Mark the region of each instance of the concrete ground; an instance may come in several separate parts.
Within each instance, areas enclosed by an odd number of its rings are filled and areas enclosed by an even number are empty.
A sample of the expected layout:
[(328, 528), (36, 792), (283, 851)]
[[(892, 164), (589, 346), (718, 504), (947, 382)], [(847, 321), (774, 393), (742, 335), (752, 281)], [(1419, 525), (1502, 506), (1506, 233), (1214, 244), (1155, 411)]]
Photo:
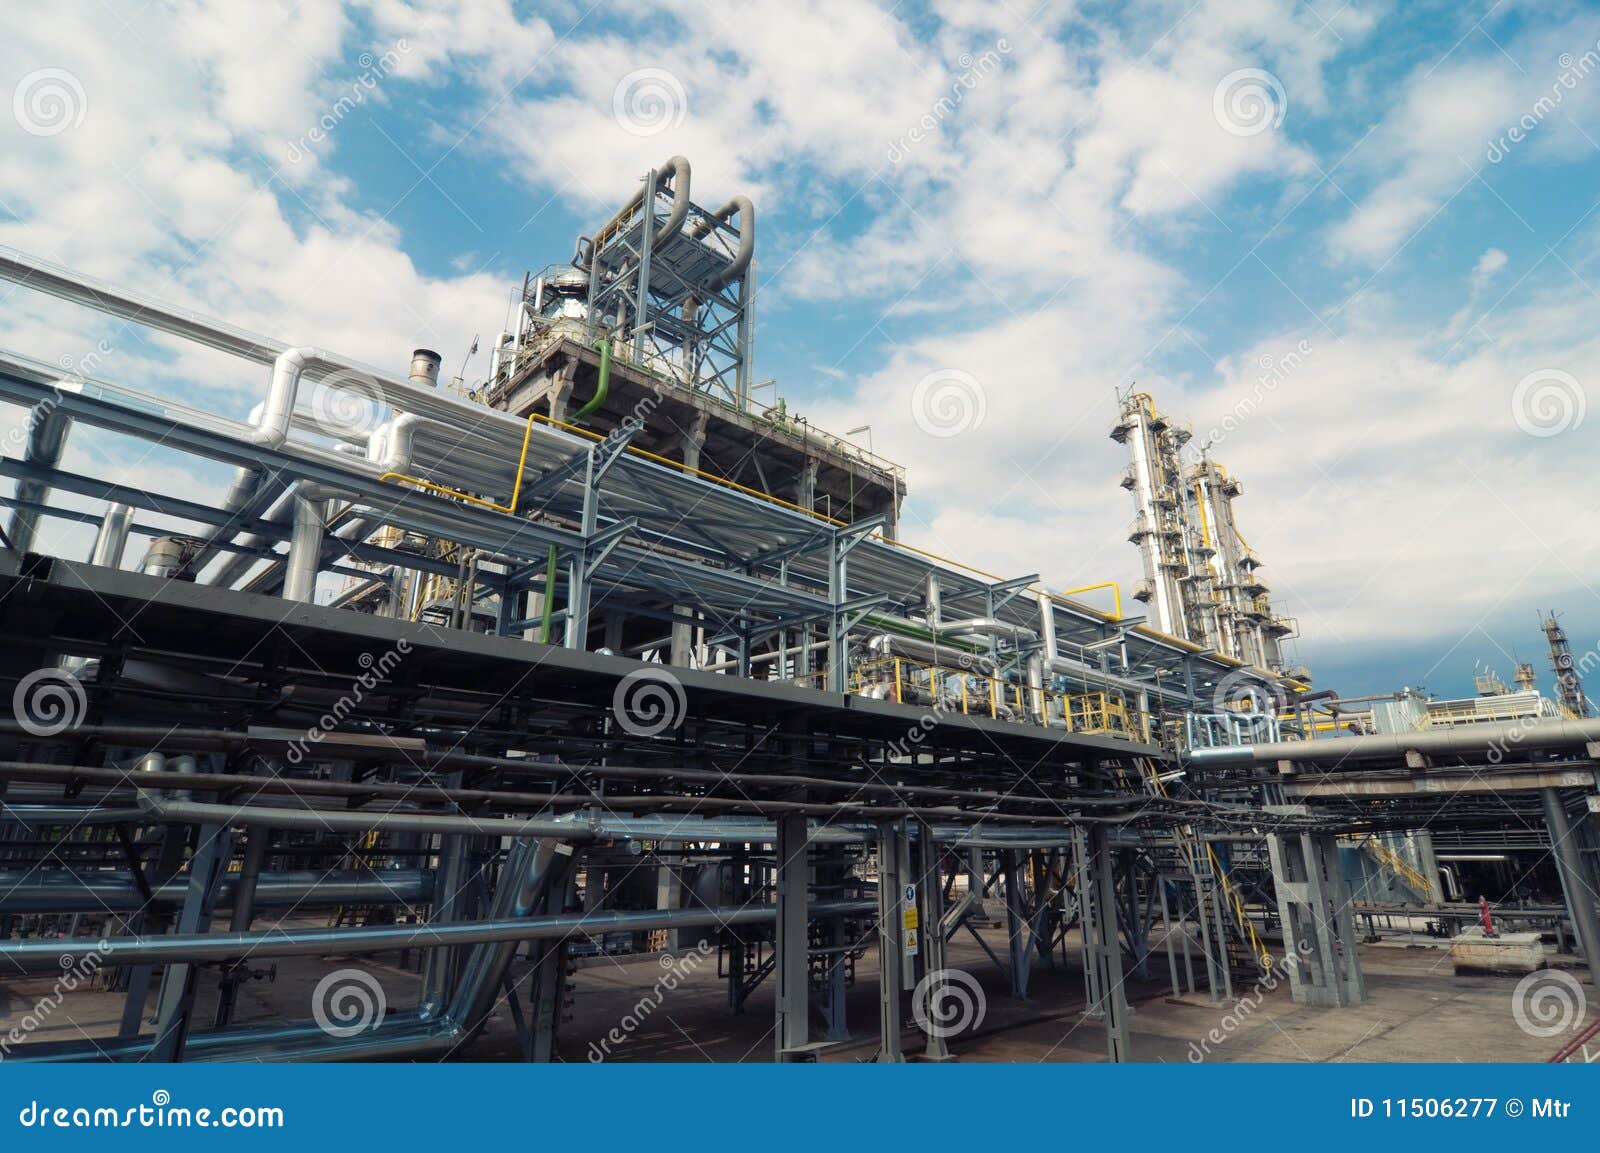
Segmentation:
[[(1511, 1012), (1516, 977), (1456, 976), (1442, 946), (1401, 940), (1360, 947), (1367, 988), (1366, 1003), (1347, 1009), (1308, 1008), (1292, 1002), (1286, 981), (1271, 989), (1241, 980), (1228, 1004), (1213, 1004), (1205, 990), (1173, 1000), (1163, 953), (1158, 942), (1147, 982), (1131, 978), (1125, 990), (1133, 1005), (1132, 1050), (1135, 1061), (1299, 1062), (1540, 1061), (1548, 1059), (1564, 1039), (1531, 1037), (1519, 1027)], [(572, 977), (572, 1019), (561, 1029), (560, 1052), (566, 1061), (767, 1061), (772, 1059), (773, 992), (769, 980), (750, 997), (743, 1014), (728, 1013), (727, 984), (716, 976), (716, 954), (692, 964), (684, 950), (674, 970), (655, 957), (587, 959)], [(960, 1060), (1002, 1062), (1095, 1062), (1107, 1060), (1101, 1022), (1084, 1015), (1084, 987), (1075, 938), (1069, 938), (1069, 962), (1034, 970), (1027, 1002), (1012, 999), (1005, 978), (969, 935), (951, 944), (947, 965), (971, 973), (982, 989), (984, 1012), (976, 1030), (950, 1039), (949, 1048)], [(85, 987), (73, 990), (44, 1012), (59, 987), (52, 976), (0, 981), (0, 1056), (5, 1054), (8, 1031), (33, 1016), (28, 1041), (78, 1040), (115, 1035), (123, 995)], [(317, 981), (334, 967), (359, 968), (380, 980), (389, 1005), (398, 1009), (416, 1002), (420, 979), (387, 957), (279, 961), (275, 979), (246, 983), (234, 1024), (309, 1018)], [(821, 1054), (824, 1061), (870, 1061), (878, 1046), (876, 952), (861, 959), (847, 1006), (852, 1037)], [(502, 1003), (487, 1033), (462, 1056), (474, 1060), (515, 1060), (517, 1049), (508, 1011)], [(209, 1028), (216, 1001), (215, 977), (203, 979), (195, 1028)], [(902, 1041), (909, 1056), (919, 1051), (922, 1037), (908, 1021)], [(1004, 931), (993, 927), (982, 934), (991, 949), (1005, 956)], [(1600, 998), (1584, 983), (1590, 1004), (1600, 1007)]]

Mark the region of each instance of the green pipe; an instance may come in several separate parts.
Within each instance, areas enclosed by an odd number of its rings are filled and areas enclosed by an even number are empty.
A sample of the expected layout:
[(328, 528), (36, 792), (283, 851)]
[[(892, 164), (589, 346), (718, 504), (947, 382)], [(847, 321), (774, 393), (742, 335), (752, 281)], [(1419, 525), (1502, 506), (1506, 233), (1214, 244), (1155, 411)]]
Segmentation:
[(557, 564), (557, 545), (551, 544), (548, 549), (543, 598), (542, 616), (539, 634), (539, 642), (548, 644), (551, 632), (556, 568)]
[(601, 352), (596, 391), (589, 401), (578, 410), (572, 418), (572, 424), (581, 424), (584, 419), (600, 407), (607, 398), (611, 365), (611, 342), (606, 338), (601, 338), (593, 345)]
[(864, 622), (884, 631), (914, 638), (980, 655), (988, 655), (984, 650), (967, 642), (947, 638), (931, 629), (877, 616), (868, 615)]

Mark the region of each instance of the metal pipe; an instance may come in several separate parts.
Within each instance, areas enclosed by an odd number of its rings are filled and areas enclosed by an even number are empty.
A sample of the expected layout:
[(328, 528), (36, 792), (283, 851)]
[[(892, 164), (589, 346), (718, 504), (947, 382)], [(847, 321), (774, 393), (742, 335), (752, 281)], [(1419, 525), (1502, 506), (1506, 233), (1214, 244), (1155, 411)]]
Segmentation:
[[(24, 461), (50, 471), (59, 467), (72, 421), (69, 417), (52, 409), (41, 414), (31, 412)], [(14, 498), (18, 505), (13, 512), (8, 531), (12, 547), (19, 553), (31, 552), (40, 516), (39, 510), (23, 506), (32, 504), (43, 505), (48, 497), (51, 488), (45, 480), (29, 478), (18, 480), (15, 486)], [(70, 382), (57, 382), (59, 386)]]
[(478, 818), (440, 814), (380, 813), (228, 805), (166, 799), (141, 791), (140, 804), (152, 820), (230, 826), (262, 827), (334, 832), (366, 832), (374, 830), (422, 833), (457, 833), (482, 836), (549, 837), (578, 841), (594, 840), (595, 832), (589, 825), (557, 819)]
[(120, 568), (133, 521), (133, 509), (128, 505), (120, 503), (111, 503), (104, 514), (91, 551), (90, 563), (105, 567)]
[[(254, 908), (307, 908), (346, 904), (384, 904), (417, 905), (431, 902), (434, 890), (433, 872), (412, 869), (377, 872), (356, 870), (271, 872), (261, 874), (256, 884)], [(43, 873), (14, 870), (0, 872), (0, 913), (136, 912), (148, 906), (146, 899), (126, 874)], [(174, 906), (184, 900), (189, 886), (185, 879), (152, 886), (153, 903)], [(233, 908), (239, 879), (230, 876), (220, 883), (217, 908)]]
[(1331, 738), (1312, 741), (1291, 741), (1191, 750), (1186, 756), (1195, 763), (1209, 766), (1288, 761), (1322, 764), (1401, 756), (1408, 752), (1445, 754), (1503, 752), (1509, 748), (1548, 749), (1579, 746), (1600, 740), (1600, 719), (1580, 720), (1557, 719), (1534, 722), (1518, 721), (1464, 725), (1441, 730)]
[(313, 601), (316, 582), (321, 562), (321, 551), (327, 519), (331, 515), (330, 500), (320, 487), (302, 485), (297, 489), (293, 504), (293, 524), (283, 591), (284, 600), (306, 603)]
[[(0, 941), (0, 969), (8, 973), (58, 972), (90, 956), (100, 957), (107, 965), (156, 964), (226, 960), (240, 956), (262, 958), (317, 955), (329, 952), (369, 954), (400, 949), (449, 947), (463, 944), (561, 939), (577, 933), (601, 934), (685, 927), (728, 927), (769, 922), (776, 916), (775, 905), (614, 912), (578, 912), (496, 920), (356, 928), (305, 928), (285, 926), (262, 932), (178, 934), (97, 939), (11, 939)], [(858, 901), (814, 905), (814, 917), (872, 912), (876, 902)]]

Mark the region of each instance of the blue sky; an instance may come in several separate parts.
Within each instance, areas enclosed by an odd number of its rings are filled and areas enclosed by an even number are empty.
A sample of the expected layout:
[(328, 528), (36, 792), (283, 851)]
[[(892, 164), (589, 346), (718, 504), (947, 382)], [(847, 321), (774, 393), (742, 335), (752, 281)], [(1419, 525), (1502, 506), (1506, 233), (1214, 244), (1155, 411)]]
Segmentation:
[[(454, 371), (475, 334), (489, 342), (524, 271), (562, 260), (649, 167), (678, 152), (694, 161), (696, 200), (713, 205), (744, 191), (759, 205), (757, 377), (775, 379), (788, 405), (838, 432), (869, 423), (874, 447), (912, 470), (907, 539), (996, 572), (1040, 572), (1058, 588), (1138, 575), (1110, 426), (1114, 390), (1135, 380), (1199, 430), (1233, 419), (1214, 453), (1246, 482), (1238, 512), (1284, 610), (1301, 620), (1300, 659), (1350, 694), (1422, 682), (1442, 693), (1468, 691), (1475, 661), (1543, 660), (1534, 608), (1562, 608), (1580, 651), (1600, 637), (1588, 464), (1599, 416), (1586, 412), (1597, 358), (1600, 16), (1592, 4), (1287, 2), (1094, 4), (762, 2), (509, 5), (502, 0), (372, 0), (340, 5), (117, 4), (11, 4), (0, 18), (0, 75), (13, 109), (0, 121), (0, 241), (273, 334), (398, 368), (414, 343), (433, 343)], [(239, 415), (263, 386), (251, 372), (122, 336), (116, 373)], [(0, 305), (3, 344), (54, 360), (98, 336), (82, 318), (22, 293)], [(941, 372), (977, 382), (983, 415), (957, 437), (929, 436), (914, 410), (917, 383)], [(153, 487), (222, 483), (180, 461), (90, 441), (72, 450)], [(1263, 390), (1260, 364), (1312, 349), (1285, 379)], [(664, 101), (649, 122), (630, 121), (626, 102), (641, 86)], [(66, 113), (28, 103), (54, 85)]]

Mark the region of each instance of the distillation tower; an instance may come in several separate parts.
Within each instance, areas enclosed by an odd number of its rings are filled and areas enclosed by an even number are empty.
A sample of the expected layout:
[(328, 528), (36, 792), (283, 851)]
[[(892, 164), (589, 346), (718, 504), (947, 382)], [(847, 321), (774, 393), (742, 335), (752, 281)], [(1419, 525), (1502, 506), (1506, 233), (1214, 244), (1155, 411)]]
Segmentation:
[(1157, 410), (1150, 395), (1132, 390), (1120, 398), (1120, 416), (1110, 436), (1128, 449), (1131, 458), (1120, 483), (1135, 496), (1136, 515), (1128, 537), (1143, 555), (1145, 576), (1135, 587), (1134, 597), (1150, 606), (1157, 629), (1257, 668), (1304, 677), (1304, 670), (1286, 670), (1280, 642), (1296, 633), (1295, 622), (1275, 611), (1266, 582), (1259, 576), (1260, 561), (1239, 530), (1232, 502), (1243, 492), (1240, 482), (1204, 452), (1185, 452), (1192, 442), (1191, 433)]

